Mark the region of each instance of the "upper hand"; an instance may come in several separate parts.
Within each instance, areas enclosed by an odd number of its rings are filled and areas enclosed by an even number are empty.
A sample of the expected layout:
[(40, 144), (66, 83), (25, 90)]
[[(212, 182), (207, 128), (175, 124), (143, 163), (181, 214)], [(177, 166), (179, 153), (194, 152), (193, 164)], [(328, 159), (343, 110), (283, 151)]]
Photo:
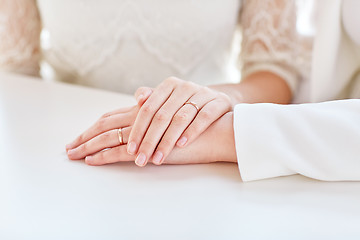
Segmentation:
[(173, 77), (170, 77), (161, 83), (156, 89), (140, 88), (135, 95), (141, 107), (137, 115), (129, 136), (127, 148), (128, 153), (137, 157), (135, 161), (138, 166), (145, 166), (150, 159), (155, 164), (160, 164), (167, 158), (174, 146), (183, 147), (191, 143), (215, 121), (233, 108), (229, 97), (225, 94), (221, 92)]

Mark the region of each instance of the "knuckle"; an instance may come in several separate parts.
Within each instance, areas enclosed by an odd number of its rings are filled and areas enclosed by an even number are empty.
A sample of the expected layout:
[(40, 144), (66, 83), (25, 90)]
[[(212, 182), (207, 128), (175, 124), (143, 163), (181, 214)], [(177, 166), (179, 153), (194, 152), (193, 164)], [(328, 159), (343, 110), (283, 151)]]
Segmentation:
[(182, 81), (178, 78), (173, 76), (169, 76), (171, 77), (166, 78), (164, 82), (167, 83), (172, 84), (176, 84), (180, 82), (178, 81)]
[(231, 102), (231, 98), (226, 94), (222, 92), (219, 92), (217, 97), (223, 101), (230, 104)]
[(202, 120), (209, 121), (212, 119), (212, 115), (210, 111), (208, 110), (203, 110), (205, 109), (201, 110), (199, 113), (199, 116)]
[(141, 111), (146, 115), (152, 114), (153, 110), (153, 106), (152, 108), (151, 104), (146, 104), (146, 103), (142, 106)]
[(155, 119), (158, 121), (162, 122), (168, 120), (170, 116), (169, 117), (169, 113), (166, 110), (162, 109), (160, 109), (155, 115)]
[(177, 124), (179, 124), (187, 122), (190, 120), (190, 116), (189, 113), (185, 112), (185, 111), (181, 112), (176, 113), (173, 119), (173, 122)]
[(202, 87), (201, 92), (205, 94), (213, 94), (214, 91), (208, 87)]
[(102, 134), (101, 137), (100, 141), (105, 142), (109, 142), (111, 140), (111, 136), (110, 132), (106, 132)]
[(95, 129), (99, 131), (100, 130), (101, 130), (105, 127), (106, 123), (106, 122), (105, 118), (101, 118), (103, 119), (100, 119), (97, 121)]
[(198, 86), (194, 83), (189, 81), (184, 81), (182, 84), (182, 88), (186, 91), (193, 90), (191, 89), (196, 89), (197, 87)]

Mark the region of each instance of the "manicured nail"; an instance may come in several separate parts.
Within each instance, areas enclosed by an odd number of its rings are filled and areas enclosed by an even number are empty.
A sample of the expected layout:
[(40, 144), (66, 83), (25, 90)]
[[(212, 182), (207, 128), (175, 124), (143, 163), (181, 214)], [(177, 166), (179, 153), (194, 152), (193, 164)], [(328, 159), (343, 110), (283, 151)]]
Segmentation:
[(72, 148), (72, 144), (68, 144), (65, 146), (66, 150), (68, 150)]
[(141, 153), (137, 156), (137, 157), (135, 161), (136, 165), (140, 166), (140, 167), (144, 166), (146, 161), (146, 157), (145, 154)]
[(69, 155), (73, 155), (75, 153), (75, 149), (71, 149), (67, 151), (68, 156)]
[(91, 156), (87, 156), (86, 158), (85, 156), (85, 161), (87, 164), (91, 164), (94, 163), (94, 158)]
[(129, 143), (127, 147), (127, 151), (130, 155), (134, 155), (136, 152), (136, 143), (132, 141), (132, 142)]
[(153, 157), (153, 163), (156, 164), (160, 165), (163, 157), (163, 153), (159, 151), (156, 151), (156, 152)]
[(180, 138), (177, 143), (178, 146), (181, 147), (185, 146), (186, 143), (188, 139), (187, 138), (183, 136), (183, 137)]

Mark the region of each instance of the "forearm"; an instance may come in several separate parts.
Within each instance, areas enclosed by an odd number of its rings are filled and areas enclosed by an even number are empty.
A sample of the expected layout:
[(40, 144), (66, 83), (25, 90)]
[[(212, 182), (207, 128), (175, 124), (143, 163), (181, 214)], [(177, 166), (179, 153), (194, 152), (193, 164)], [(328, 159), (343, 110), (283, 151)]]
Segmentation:
[(250, 75), (238, 84), (227, 84), (213, 85), (208, 87), (226, 93), (231, 99), (233, 106), (239, 103), (259, 103), (263, 102), (283, 104), (287, 104), (291, 102), (292, 96), (291, 90), (285, 80), (278, 76), (270, 72), (260, 72)]

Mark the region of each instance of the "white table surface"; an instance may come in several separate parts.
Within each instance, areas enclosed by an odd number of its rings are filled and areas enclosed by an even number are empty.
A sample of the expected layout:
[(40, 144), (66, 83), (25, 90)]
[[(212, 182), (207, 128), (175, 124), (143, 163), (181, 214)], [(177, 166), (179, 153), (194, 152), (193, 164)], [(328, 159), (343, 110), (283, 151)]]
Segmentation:
[(135, 103), (132, 97), (124, 95), (64, 84), (45, 82), (41, 80), (10, 75), (0, 74), (0, 240), (17, 239), (88, 239), (288, 239), (360, 239), (360, 182), (322, 182), (299, 176), (285, 177), (247, 183), (241, 182), (236, 164), (215, 164), (176, 166), (158, 166), (149, 165), (144, 168), (137, 167), (132, 163), (123, 163), (97, 167), (88, 166), (81, 161), (71, 161), (67, 159), (64, 148), (67, 143), (93, 123), (101, 114), (114, 109)]

